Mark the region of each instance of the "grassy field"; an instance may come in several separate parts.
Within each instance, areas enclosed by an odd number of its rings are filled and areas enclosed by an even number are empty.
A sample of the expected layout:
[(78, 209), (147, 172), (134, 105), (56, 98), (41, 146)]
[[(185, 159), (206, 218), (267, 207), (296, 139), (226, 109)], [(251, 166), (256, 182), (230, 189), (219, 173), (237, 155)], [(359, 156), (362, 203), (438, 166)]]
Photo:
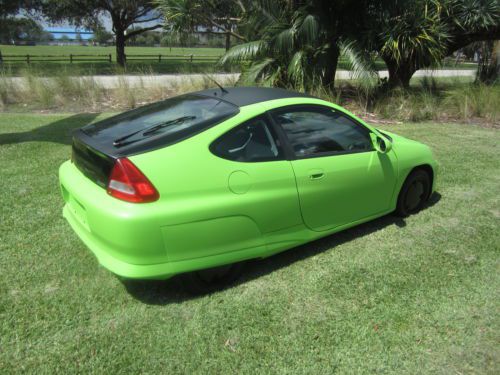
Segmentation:
[[(114, 59), (116, 55), (115, 52), (115, 46), (102, 47), (100, 46), (73, 46), (69, 45), (65, 46), (50, 46), (46, 45), (32, 46), (24, 46), (0, 45), (0, 49), (3, 54), (20, 54), (47, 55), (51, 54), (58, 55), (81, 54), (112, 54)], [(211, 48), (195, 47), (191, 48), (171, 47), (126, 47), (126, 54), (161, 54), (190, 55), (190, 54), (201, 55), (219, 56), (223, 54), (225, 50), (222, 48)]]
[[(33, 62), (29, 65), (25, 62), (5, 62), (0, 68), (0, 72), (9, 75), (17, 75), (22, 74), (23, 70), (29, 69), (47, 75), (57, 75), (62, 68), (76, 75), (101, 74), (109, 74), (124, 73), (116, 64), (115, 46), (104, 47), (94, 46), (22, 46), (0, 45), (0, 51), (5, 55), (13, 54), (18, 55), (52, 55), (91, 54), (95, 55), (112, 54), (113, 64), (107, 61), (97, 62), (75, 62), (71, 64), (67, 62)], [(141, 74), (145, 72), (164, 73), (189, 73), (230, 70), (229, 67), (215, 66), (214, 61), (194, 61), (190, 63), (183, 61), (168, 60), (160, 62), (154, 61), (134, 61), (130, 60), (127, 65), (126, 73)], [(226, 51), (222, 48), (206, 48), (198, 47), (194, 48), (164, 47), (126, 47), (126, 54), (169, 55), (190, 55), (221, 56)], [(478, 65), (471, 63), (461, 63), (456, 66), (453, 60), (446, 60), (442, 68), (463, 69), (476, 69)], [(343, 57), (339, 62), (339, 69), (349, 69), (349, 65)], [(382, 60), (377, 60), (376, 68), (383, 71), (386, 67)]]
[(0, 178), (2, 190), (0, 204), (0, 373), (198, 373), (202, 374), (267, 373), (453, 373), (496, 374), (500, 372), (499, 263), (500, 233), (500, 168), (498, 161), (500, 131), (469, 125), (424, 123), (393, 125), (384, 128), (430, 144), (441, 165), (437, 194), (428, 208), (417, 215), (404, 220), (389, 216), (252, 264), (235, 287), (196, 299), (182, 293), (175, 282), (123, 282), (101, 268), (61, 216), (62, 203), (57, 182), (57, 167), (70, 156), (70, 132), (74, 129), (107, 114), (40, 115), (0, 113)]
[[(159, 73), (193, 73), (211, 71), (223, 71), (222, 67), (215, 67), (214, 61), (195, 61), (191, 62), (178, 60), (148, 61), (129, 61), (125, 71), (116, 65), (116, 55), (114, 46), (105, 47), (93, 46), (22, 46), (0, 45), (0, 51), (5, 55), (11, 54), (22, 55), (64, 55), (68, 57), (68, 62), (33, 62), (29, 65), (25, 62), (6, 62), (0, 68), (0, 72), (9, 75), (18, 75), (27, 69), (46, 75), (57, 75), (63, 69), (72, 74), (77, 75), (102, 74), (114, 74), (126, 72), (130, 74)], [(157, 55), (177, 55), (220, 56), (226, 51), (222, 48), (205, 48), (151, 47), (126, 47), (126, 54), (132, 55), (136, 54)], [(111, 54), (113, 62), (103, 61), (81, 61), (70, 64), (69, 59), (69, 54), (89, 54), (96, 55)]]

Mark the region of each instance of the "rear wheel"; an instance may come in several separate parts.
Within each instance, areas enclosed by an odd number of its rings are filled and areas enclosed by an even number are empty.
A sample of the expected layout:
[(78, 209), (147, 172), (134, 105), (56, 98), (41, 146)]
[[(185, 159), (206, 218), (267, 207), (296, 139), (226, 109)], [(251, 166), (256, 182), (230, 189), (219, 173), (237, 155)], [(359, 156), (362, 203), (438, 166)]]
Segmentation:
[(186, 291), (192, 294), (204, 294), (223, 289), (236, 281), (242, 274), (244, 263), (240, 262), (241, 263), (236, 263), (213, 268), (187, 273), (181, 276), (183, 286)]
[(401, 189), (398, 199), (396, 213), (400, 216), (406, 217), (421, 210), (430, 195), (431, 185), (431, 180), (428, 172), (422, 169), (417, 169), (408, 176)]

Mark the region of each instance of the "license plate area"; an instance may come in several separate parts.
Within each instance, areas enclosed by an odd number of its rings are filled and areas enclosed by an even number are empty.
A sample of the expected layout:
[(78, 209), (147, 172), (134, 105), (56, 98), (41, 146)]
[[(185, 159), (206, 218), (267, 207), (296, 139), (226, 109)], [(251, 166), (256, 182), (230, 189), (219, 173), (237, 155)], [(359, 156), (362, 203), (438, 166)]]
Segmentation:
[(68, 201), (69, 208), (74, 217), (88, 230), (90, 230), (88, 225), (87, 214), (85, 207), (77, 200), (71, 195), (70, 194)]

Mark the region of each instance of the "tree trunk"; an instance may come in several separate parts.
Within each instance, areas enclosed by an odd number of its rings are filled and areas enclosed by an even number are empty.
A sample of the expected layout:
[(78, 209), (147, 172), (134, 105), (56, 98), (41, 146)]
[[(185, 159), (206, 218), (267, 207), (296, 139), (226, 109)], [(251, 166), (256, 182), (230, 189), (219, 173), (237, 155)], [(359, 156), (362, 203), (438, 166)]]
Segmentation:
[(478, 63), (478, 70), (476, 80), (477, 81), (487, 84), (491, 84), (496, 82), (498, 78), (500, 67), (500, 41), (487, 41), (482, 43), (482, 50), (481, 57)]
[(416, 71), (415, 63), (407, 60), (403, 60), (399, 62), (389, 57), (382, 57), (386, 64), (389, 73), (388, 82), (389, 86), (393, 88), (396, 87), (402, 87), (408, 90), (410, 83), (410, 81), (413, 75)]
[(231, 38), (230, 40), (231, 34), (228, 32), (226, 32), (225, 35), (225, 47), (226, 53), (231, 47)]
[(495, 79), (497, 79), (500, 74), (500, 40), (496, 40), (494, 43), (492, 58), (492, 62), (491, 62), (494, 67), (495, 71)]
[(116, 60), (119, 66), (124, 67), (126, 63), (125, 48), (125, 43), (126, 39), (125, 35), (124, 30), (117, 30), (115, 31), (116, 39)]
[(334, 89), (335, 77), (340, 53), (339, 49), (336, 44), (337, 43), (332, 43), (332, 47), (329, 49), (326, 65), (324, 68), (324, 72), (322, 76), (322, 85), (326, 88)]

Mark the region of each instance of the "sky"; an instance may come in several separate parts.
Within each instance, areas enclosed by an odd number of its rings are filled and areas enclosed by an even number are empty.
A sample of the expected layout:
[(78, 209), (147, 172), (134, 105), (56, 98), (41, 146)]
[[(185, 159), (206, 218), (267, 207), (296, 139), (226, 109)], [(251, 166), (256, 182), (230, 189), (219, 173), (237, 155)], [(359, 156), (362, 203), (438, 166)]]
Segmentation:
[(71, 39), (76, 39), (77, 31), (79, 31), (82, 39), (85, 40), (92, 39), (93, 33), (87, 34), (85, 33), (90, 31), (83, 29), (78, 29), (74, 27), (70, 26), (48, 26), (44, 25), (44, 30), (49, 32), (53, 35), (55, 39), (61, 39), (64, 34)]

